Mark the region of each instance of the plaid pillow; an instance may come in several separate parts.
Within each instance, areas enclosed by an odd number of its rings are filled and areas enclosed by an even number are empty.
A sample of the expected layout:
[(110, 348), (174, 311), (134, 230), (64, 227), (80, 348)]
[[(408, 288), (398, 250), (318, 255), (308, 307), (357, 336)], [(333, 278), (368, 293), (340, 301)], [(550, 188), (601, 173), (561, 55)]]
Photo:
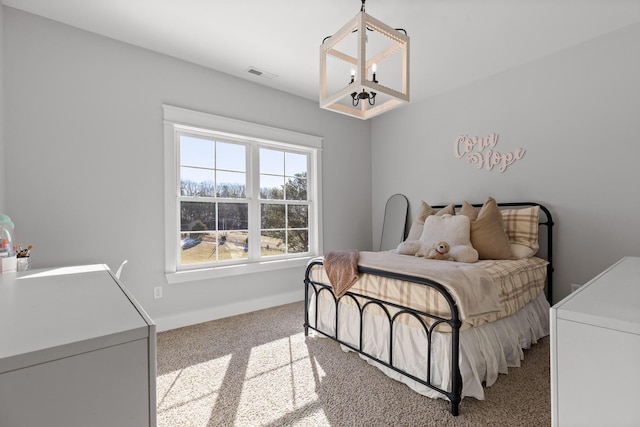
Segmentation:
[[(512, 246), (512, 253), (519, 258), (530, 257), (534, 255), (539, 250), (538, 237), (538, 222), (539, 206), (519, 209), (506, 209), (501, 211), (506, 233)], [(514, 250), (513, 245), (518, 245)]]

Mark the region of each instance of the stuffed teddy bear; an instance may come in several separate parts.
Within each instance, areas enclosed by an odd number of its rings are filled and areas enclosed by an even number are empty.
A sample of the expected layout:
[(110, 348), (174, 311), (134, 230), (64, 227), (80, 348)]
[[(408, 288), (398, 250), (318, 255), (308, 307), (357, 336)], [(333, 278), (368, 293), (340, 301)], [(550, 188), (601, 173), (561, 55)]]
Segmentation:
[(420, 252), (416, 253), (416, 256), (424, 256), (424, 258), (429, 259), (453, 261), (453, 258), (449, 255), (450, 245), (446, 242), (442, 241), (434, 244), (432, 248), (427, 251), (428, 252), (423, 254)]

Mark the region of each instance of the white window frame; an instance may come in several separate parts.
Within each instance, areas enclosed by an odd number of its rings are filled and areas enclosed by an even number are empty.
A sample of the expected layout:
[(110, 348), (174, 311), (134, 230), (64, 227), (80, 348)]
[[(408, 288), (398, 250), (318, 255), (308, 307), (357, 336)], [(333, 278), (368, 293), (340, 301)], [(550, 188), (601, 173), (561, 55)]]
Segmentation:
[[(296, 267), (304, 267), (310, 258), (322, 254), (321, 174), (322, 166), (322, 137), (314, 136), (191, 110), (163, 104), (164, 123), (165, 191), (165, 275), (168, 283), (176, 283)], [(178, 232), (180, 225), (178, 192), (177, 188), (180, 174), (178, 135), (179, 131), (212, 133), (220, 137), (249, 141), (263, 147), (293, 151), (301, 150), (309, 154), (309, 187), (307, 191), (309, 203), (309, 253), (303, 256), (293, 255), (272, 260), (265, 259), (238, 264), (202, 267), (198, 268), (178, 266), (179, 241)]]

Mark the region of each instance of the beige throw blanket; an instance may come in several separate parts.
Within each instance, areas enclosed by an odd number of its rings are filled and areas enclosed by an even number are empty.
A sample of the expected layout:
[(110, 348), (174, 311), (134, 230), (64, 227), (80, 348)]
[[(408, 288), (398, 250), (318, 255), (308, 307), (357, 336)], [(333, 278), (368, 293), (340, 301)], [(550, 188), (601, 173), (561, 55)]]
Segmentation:
[(433, 260), (387, 252), (361, 252), (359, 260), (360, 266), (401, 273), (413, 276), (431, 279), (441, 284), (450, 292), (457, 304), (461, 319), (465, 320), (484, 316), (490, 313), (501, 311), (500, 299), (492, 278), (488, 272), (469, 263)]
[[(455, 262), (432, 260), (387, 252), (367, 252), (361, 251), (357, 260), (357, 265), (365, 267), (430, 279), (442, 284), (456, 300), (461, 320), (468, 320), (485, 316), (491, 313), (500, 312), (501, 307), (499, 295), (490, 273), (472, 264)], [(348, 277), (352, 277), (353, 283), (340, 291), (344, 294), (350, 285), (352, 291), (436, 314), (446, 315), (449, 307), (430, 295), (437, 296), (436, 293), (420, 285), (404, 288), (393, 285), (394, 280), (384, 280), (380, 283), (368, 274), (361, 274), (359, 280), (351, 274), (343, 273)], [(334, 292), (338, 295), (337, 286), (345, 286), (338, 282), (340, 276), (333, 272), (334, 280), (328, 273), (335, 267), (327, 267), (327, 256), (325, 256), (324, 265), (325, 279), (322, 278), (322, 267), (315, 268), (311, 271), (313, 280), (322, 281), (328, 279), (334, 288)]]
[(340, 251), (333, 251), (325, 253), (323, 262), (327, 275), (337, 297), (344, 295), (347, 291), (358, 279), (358, 264), (359, 254), (357, 250), (344, 250)]

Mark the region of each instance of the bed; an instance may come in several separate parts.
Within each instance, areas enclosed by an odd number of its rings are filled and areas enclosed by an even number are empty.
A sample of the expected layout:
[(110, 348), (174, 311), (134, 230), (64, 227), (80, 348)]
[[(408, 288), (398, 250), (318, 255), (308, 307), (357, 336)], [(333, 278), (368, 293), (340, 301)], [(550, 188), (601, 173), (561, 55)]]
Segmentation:
[[(460, 403), (464, 397), (484, 398), (484, 388), (493, 384), (500, 373), (506, 373), (509, 367), (520, 366), (525, 350), (549, 333), (548, 315), (552, 293), (552, 254), (553, 222), (549, 209), (538, 203), (498, 203), (490, 197), (484, 204), (463, 204), (431, 207), (424, 202), (410, 229), (406, 240), (393, 251), (377, 252), (335, 251), (310, 261), (305, 272), (305, 334), (331, 338), (339, 343), (343, 351), (353, 351), (394, 379), (402, 382), (415, 391), (428, 397), (448, 399), (451, 403), (451, 413), (458, 416)], [(414, 255), (419, 249), (444, 238), (454, 239), (451, 252), (458, 262), (435, 260)], [(455, 219), (459, 225), (452, 238), (449, 224)], [(337, 269), (333, 255), (348, 261)]]

